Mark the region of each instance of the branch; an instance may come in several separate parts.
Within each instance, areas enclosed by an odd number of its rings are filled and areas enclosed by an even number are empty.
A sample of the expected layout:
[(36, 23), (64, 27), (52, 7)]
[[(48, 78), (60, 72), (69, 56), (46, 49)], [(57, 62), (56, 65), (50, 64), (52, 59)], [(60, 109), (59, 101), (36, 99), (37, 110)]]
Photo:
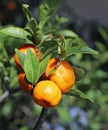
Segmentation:
[(38, 129), (42, 127), (41, 126), (45, 119), (47, 114), (48, 109), (46, 108), (42, 108), (41, 114), (40, 115), (33, 129), (34, 130), (40, 130)]
[(1, 103), (8, 97), (12, 94), (16, 93), (20, 91), (20, 88), (12, 88), (14, 89), (6, 90), (0, 97), (0, 103)]
[(2, 103), (9, 95), (9, 91), (5, 91), (0, 97), (0, 103)]

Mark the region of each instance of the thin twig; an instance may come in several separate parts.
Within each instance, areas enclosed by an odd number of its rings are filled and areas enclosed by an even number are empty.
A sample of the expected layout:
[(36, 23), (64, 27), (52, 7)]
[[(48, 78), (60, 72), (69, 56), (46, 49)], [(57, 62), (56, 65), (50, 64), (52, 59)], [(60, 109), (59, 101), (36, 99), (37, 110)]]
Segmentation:
[(4, 92), (0, 97), (0, 103), (4, 101), (9, 95), (9, 91), (8, 90)]
[(48, 109), (46, 108), (42, 108), (41, 114), (40, 115), (33, 129), (34, 130), (38, 130), (42, 127), (41, 126), (45, 119), (47, 114)]
[(0, 103), (1, 103), (12, 94), (14, 94), (20, 91), (20, 88), (12, 88), (14, 89), (6, 90), (0, 97)]

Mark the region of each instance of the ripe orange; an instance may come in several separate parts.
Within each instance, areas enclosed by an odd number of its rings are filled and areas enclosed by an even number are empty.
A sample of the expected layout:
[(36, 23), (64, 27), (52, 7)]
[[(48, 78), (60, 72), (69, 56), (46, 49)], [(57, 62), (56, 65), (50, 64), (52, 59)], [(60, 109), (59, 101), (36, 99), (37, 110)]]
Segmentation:
[(18, 77), (19, 84), (21, 89), (25, 92), (29, 94), (31, 93), (32, 89), (32, 85), (25, 80), (25, 73), (23, 72), (19, 74)]
[(36, 103), (43, 107), (47, 108), (57, 106), (59, 104), (61, 97), (61, 92), (57, 85), (52, 81), (48, 80), (44, 80), (39, 82), (35, 85), (33, 92), (33, 98)]
[[(44, 74), (43, 75), (44, 78), (48, 76), (49, 76), (49, 80), (50, 80), (56, 83), (59, 88), (60, 89), (62, 93), (66, 93), (66, 92), (70, 91), (70, 90), (74, 84), (75, 82), (75, 75), (74, 71), (72, 67), (68, 62), (64, 60), (59, 63), (57, 58), (52, 58), (51, 60), (50, 58), (48, 65)], [(54, 71), (54, 72), (52, 71), (53, 69)]]
[[(28, 49), (30, 49), (36, 56), (36, 49), (34, 45), (32, 44), (24, 44), (26, 45), (22, 45), (19, 49), (19, 51), (26, 55)], [(16, 64), (18, 68), (22, 70), (21, 64), (16, 53), (14, 55), (14, 59)], [(38, 55), (37, 57), (39, 57)]]
[(14, 1), (10, 1), (7, 5), (8, 10), (12, 10), (11, 11), (15, 10), (17, 5), (16, 4)]

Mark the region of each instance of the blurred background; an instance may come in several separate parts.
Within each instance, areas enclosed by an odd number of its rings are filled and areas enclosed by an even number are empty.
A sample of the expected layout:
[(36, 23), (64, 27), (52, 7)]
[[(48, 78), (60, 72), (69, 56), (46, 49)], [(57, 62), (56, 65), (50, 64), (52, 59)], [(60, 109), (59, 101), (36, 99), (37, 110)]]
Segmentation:
[[(68, 17), (71, 23), (73, 21), (75, 17), (80, 17), (82, 19), (92, 21), (97, 21), (99, 23), (105, 25), (108, 29), (108, 24), (107, 26), (108, 20), (107, 14), (108, 10), (107, 5), (108, 5), (108, 1), (106, 0), (99, 0), (101, 1), (95, 0), (92, 2), (88, 0), (82, 0), (84, 1), (76, 0), (67, 0), (69, 1), (62, 0), (62, 3), (60, 9), (60, 13), (64, 16)], [(32, 12), (35, 17), (37, 16), (37, 7), (41, 4), (43, 0), (32, 0), (32, 2), (29, 0), (4, 0), (6, 1), (2, 0), (0, 2), (0, 20), (1, 20), (3, 24), (8, 24), (12, 23), (17, 25), (19, 26), (23, 26), (24, 22), (24, 19), (23, 14), (21, 10), (21, 5), (22, 3), (26, 3), (29, 4)], [(12, 17), (13, 16), (15, 17)]]
[[(63, 0), (61, 5), (58, 11), (60, 15), (68, 18), (70, 20), (66, 23), (65, 27), (76, 32), (81, 38), (85, 40), (90, 47), (98, 51), (99, 51), (99, 55), (94, 56), (90, 55), (86, 55), (78, 54), (68, 59), (74, 65), (82, 67), (86, 70), (86, 74), (81, 80), (76, 83), (76, 87), (86, 94), (89, 97), (94, 100), (94, 103), (73, 97), (68, 96), (68, 97), (64, 95), (62, 101), (58, 107), (50, 110), (49, 111), (47, 118), (42, 127), (41, 130), (108, 130), (108, 93), (108, 37), (108, 15), (107, 17), (108, 7), (107, 9), (108, 1), (106, 0), (96, 0), (92, 1), (86, 0)], [(30, 97), (29, 97), (22, 92), (20, 93), (16, 93), (7, 97), (4, 101), (0, 100), (0, 130), (32, 130), (35, 121), (39, 115), (42, 108), (32, 102)], [(30, 5), (30, 9), (34, 17), (37, 18), (38, 6), (45, 0), (0, 0), (0, 20), (1, 26), (13, 24), (12, 25), (24, 27), (26, 23), (26, 19), (22, 11), (21, 4), (26, 3)], [(2, 41), (0, 36), (0, 42), (3, 42), (5, 54), (2, 50), (2, 43), (0, 46), (0, 96), (6, 90), (1, 87), (4, 85), (10, 84), (10, 88), (17, 88), (18, 84), (16, 74), (15, 66), (11, 66), (11, 70), (8, 70), (8, 66), (5, 60), (6, 53), (11, 56), (12, 54), (12, 44), (15, 48), (16, 43), (17, 42), (10, 38), (3, 40)], [(2, 79), (5, 82), (2, 85)], [(10, 82), (11, 79), (14, 82)]]

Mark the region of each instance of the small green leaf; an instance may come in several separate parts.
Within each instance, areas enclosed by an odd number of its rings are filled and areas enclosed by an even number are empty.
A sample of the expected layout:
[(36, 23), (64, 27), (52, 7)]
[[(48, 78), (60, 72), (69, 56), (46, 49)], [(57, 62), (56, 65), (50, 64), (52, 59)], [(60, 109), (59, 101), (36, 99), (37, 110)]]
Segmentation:
[(18, 82), (17, 71), (13, 66), (11, 66), (10, 71), (10, 85), (8, 86), (13, 87), (17, 86)]
[(38, 12), (39, 22), (40, 20), (39, 24), (39, 28), (43, 28), (44, 26), (52, 16), (54, 14), (58, 7), (61, 1), (62, 0), (44, 0), (46, 1), (42, 3), (39, 8), (39, 14)]
[(74, 96), (78, 98), (83, 99), (88, 101), (95, 102), (93, 100), (89, 98), (89, 97), (79, 90), (77, 89), (73, 89), (67, 93), (64, 93), (67, 95)]
[(18, 77), (14, 76), (16, 77), (12, 77), (14, 78), (12, 79), (9, 86), (12, 87), (16, 87), (18, 83)]
[(57, 32), (57, 35), (60, 35), (65, 37), (66, 38), (75, 38), (79, 36), (74, 32), (70, 30), (68, 30), (64, 29), (66, 30), (61, 30)]
[(21, 67), (24, 68), (24, 65), (25, 55), (17, 49), (15, 49), (15, 51), (21, 64)]
[(55, 18), (56, 25), (58, 22), (59, 26), (60, 24), (68, 22), (68, 18), (59, 16), (60, 15), (56, 15)]
[(95, 55), (99, 53), (98, 52), (87, 46), (83, 47), (82, 47), (81, 51), (82, 53), (86, 53)]
[(39, 30), (38, 26), (35, 19), (33, 18), (31, 18), (26, 25), (25, 30), (29, 31), (34, 37), (35, 33), (36, 35)]
[(28, 20), (29, 21), (30, 20), (32, 16), (30, 11), (29, 8), (28, 10), (29, 6), (28, 4), (23, 4), (22, 7), (24, 13)]
[(49, 54), (48, 56), (39, 63), (40, 71), (39, 77), (40, 76), (41, 76), (45, 70), (47, 66), (48, 62), (50, 58)]
[(0, 60), (5, 61), (9, 59), (7, 58), (9, 58), (6, 50), (3, 43), (0, 43)]
[(28, 33), (28, 32), (21, 28), (19, 27), (10, 26), (0, 29), (0, 33), (2, 33), (8, 36), (9, 36), (13, 37), (27, 40), (27, 37), (31, 35)]
[(39, 66), (39, 62), (37, 58), (30, 49), (28, 49), (27, 54), (25, 57), (24, 66), (24, 70), (26, 74), (26, 77), (29, 82), (33, 84), (31, 85), (33, 85), (37, 82), (39, 78), (39, 72), (40, 72), (39, 68), (40, 70)]
[(77, 81), (81, 79), (85, 74), (85, 70), (79, 67), (75, 66), (73, 66), (74, 71), (76, 76), (76, 79)]
[(67, 48), (66, 53), (67, 53), (66, 57), (67, 57), (74, 54), (81, 53), (85, 53), (94, 55), (98, 54), (98, 52), (94, 50), (87, 46), (81, 46), (83, 45), (80, 46), (79, 44), (78, 46), (70, 47), (72, 48)]

